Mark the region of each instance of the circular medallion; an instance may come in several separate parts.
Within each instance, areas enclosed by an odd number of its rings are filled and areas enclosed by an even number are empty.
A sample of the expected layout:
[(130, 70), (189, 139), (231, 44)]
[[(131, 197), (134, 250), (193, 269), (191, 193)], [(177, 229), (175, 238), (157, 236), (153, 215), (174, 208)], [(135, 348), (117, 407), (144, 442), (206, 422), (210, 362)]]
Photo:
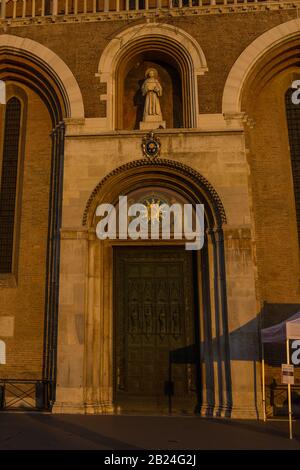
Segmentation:
[(161, 146), (160, 139), (156, 136), (155, 136), (153, 132), (151, 132), (143, 138), (142, 147), (144, 155), (149, 158), (156, 158), (160, 153)]
[(146, 150), (149, 156), (155, 156), (158, 152), (159, 148), (158, 143), (153, 140), (149, 140), (146, 144)]
[(165, 217), (167, 211), (164, 207), (164, 205), (168, 205), (168, 201), (160, 196), (155, 194), (144, 197), (142, 200), (138, 201), (145, 206), (145, 211), (144, 216), (147, 220), (153, 224), (161, 222)]

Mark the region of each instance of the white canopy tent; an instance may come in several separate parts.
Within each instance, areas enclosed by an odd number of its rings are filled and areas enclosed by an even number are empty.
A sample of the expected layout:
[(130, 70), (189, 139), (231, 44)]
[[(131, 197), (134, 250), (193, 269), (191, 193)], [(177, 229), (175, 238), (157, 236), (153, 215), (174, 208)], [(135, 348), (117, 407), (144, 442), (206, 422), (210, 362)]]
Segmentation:
[(298, 312), (286, 320), (276, 325), (272, 326), (268, 328), (262, 329), (261, 333), (262, 343), (284, 343), (287, 339), (300, 339), (300, 312)]
[[(298, 312), (286, 320), (278, 324), (271, 327), (267, 328), (261, 330), (262, 350), (262, 374), (263, 396), (263, 413), (264, 421), (266, 421), (266, 411), (265, 388), (265, 375), (264, 352), (264, 343), (282, 343), (286, 342), (287, 364), (290, 364), (289, 344), (289, 340), (300, 339), (300, 312)], [(292, 420), (291, 397), (291, 386), (292, 385), (288, 384), (288, 403), (289, 419), (290, 437), (292, 440)]]

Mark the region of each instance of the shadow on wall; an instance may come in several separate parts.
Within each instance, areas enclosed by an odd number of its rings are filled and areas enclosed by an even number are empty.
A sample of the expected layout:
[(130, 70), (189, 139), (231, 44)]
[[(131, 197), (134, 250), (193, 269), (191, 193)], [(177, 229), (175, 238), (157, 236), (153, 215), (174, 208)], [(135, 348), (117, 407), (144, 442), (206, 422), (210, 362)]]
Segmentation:
[[(277, 324), (287, 319), (300, 310), (300, 304), (275, 304), (265, 303), (257, 317), (229, 334), (230, 348), (230, 356), (231, 360), (240, 361), (253, 361), (253, 376), (255, 390), (258, 382), (256, 364), (261, 361), (261, 341), (260, 330)], [(286, 362), (286, 353), (285, 344), (266, 344), (264, 348), (264, 352), (266, 367), (266, 374), (267, 392), (269, 403), (273, 408), (274, 413), (276, 414), (276, 394), (281, 397), (286, 395), (286, 387), (281, 385), (281, 364)], [(293, 392), (294, 411), (297, 411), (295, 407), (300, 401), (300, 389)], [(256, 410), (258, 408), (256, 392), (254, 389)], [(284, 400), (283, 402), (282, 413), (285, 414)], [(297, 368), (300, 373), (300, 366)]]
[[(264, 345), (264, 352), (266, 368), (266, 390), (267, 412), (272, 411), (273, 415), (278, 416), (286, 416), (288, 412), (287, 405), (287, 386), (281, 384), (281, 364), (286, 362), (286, 345), (283, 343), (268, 343)], [(266, 303), (264, 306), (264, 311), (262, 319), (262, 328), (266, 328), (277, 324), (289, 318), (296, 313), (300, 311), (300, 304), (270, 304)], [(294, 365), (295, 375), (295, 384), (292, 391), (292, 403), (294, 416), (300, 416), (300, 365)], [(294, 350), (291, 347), (293, 340), (290, 344), (290, 356)]]
[[(273, 304), (265, 303), (260, 313), (253, 319), (239, 328), (233, 331), (229, 334), (230, 342), (230, 356), (231, 360), (250, 361), (261, 361), (261, 349), (260, 330), (277, 324), (287, 319), (300, 310), (300, 304)], [(279, 348), (282, 345), (276, 344), (275, 347), (280, 364), (285, 361), (285, 345), (282, 346), (283, 355), (278, 354)], [(214, 360), (217, 360), (217, 356), (214, 354)]]
[[(254, 406), (258, 417), (260, 412), (257, 394), (257, 388), (261, 378), (257, 376), (257, 366), (261, 359), (261, 336), (260, 329), (272, 326), (285, 320), (295, 313), (300, 310), (300, 304), (269, 304), (265, 303), (262, 309), (257, 316), (247, 323), (233, 331), (229, 333), (230, 355), (230, 361), (245, 361), (253, 363), (253, 388)], [(275, 415), (278, 408), (278, 404), (276, 404), (276, 394), (286, 395), (286, 387), (281, 385), (280, 377), (281, 371), (281, 364), (286, 362), (286, 356), (285, 345), (277, 344), (269, 344), (265, 346), (265, 361), (267, 368), (267, 379), (270, 382), (267, 387), (268, 400), (271, 405)], [(214, 391), (216, 379), (212, 380), (211, 374), (214, 369), (213, 364), (217, 364), (222, 363), (222, 357), (220, 360), (220, 344), (225, 340), (222, 336), (219, 338), (213, 338), (209, 347), (210, 354), (204, 341), (200, 345), (200, 363), (206, 365), (206, 383), (210, 384), (207, 391), (208, 401), (211, 405), (211, 409), (207, 411), (207, 415), (215, 414)], [(197, 348), (194, 344), (187, 347), (171, 352), (172, 362), (182, 363), (197, 362)], [(295, 414), (298, 414), (297, 410), (300, 404), (300, 386), (298, 390), (294, 390), (293, 395), (293, 410)], [(281, 413), (285, 415), (285, 401), (282, 399)], [(272, 373), (274, 376), (274, 369), (278, 377), (277, 382), (272, 381)], [(231, 395), (231, 389), (226, 391), (229, 398)], [(200, 398), (199, 408), (201, 408), (201, 400)], [(300, 377), (300, 365), (298, 368)], [(230, 417), (230, 413), (226, 415)]]

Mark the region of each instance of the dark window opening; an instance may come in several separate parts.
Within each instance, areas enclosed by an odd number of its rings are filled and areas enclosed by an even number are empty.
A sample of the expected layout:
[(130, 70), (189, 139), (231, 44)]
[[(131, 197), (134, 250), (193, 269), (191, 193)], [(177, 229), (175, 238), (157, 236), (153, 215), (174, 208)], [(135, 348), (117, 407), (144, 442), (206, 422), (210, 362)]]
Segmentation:
[(15, 224), (15, 214), (18, 172), (19, 150), (20, 124), (21, 118), (21, 102), (15, 97), (9, 100), (6, 106), (5, 117), (3, 155), (0, 196), (0, 273), (11, 273), (13, 266), (14, 228)]

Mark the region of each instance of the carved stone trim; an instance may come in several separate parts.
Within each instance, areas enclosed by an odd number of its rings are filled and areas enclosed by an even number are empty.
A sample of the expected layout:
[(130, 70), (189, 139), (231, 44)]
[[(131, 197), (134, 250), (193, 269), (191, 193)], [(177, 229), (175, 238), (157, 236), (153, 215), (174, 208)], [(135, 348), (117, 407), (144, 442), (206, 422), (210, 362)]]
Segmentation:
[(115, 12), (115, 11), (91, 13), (82, 13), (66, 15), (48, 16), (40, 16), (11, 19), (0, 19), (0, 25), (4, 29), (7, 27), (18, 27), (36, 25), (49, 25), (57, 23), (62, 24), (71, 23), (75, 24), (87, 22), (134, 20), (142, 20), (146, 18), (151, 21), (155, 21), (159, 18), (180, 17), (187, 16), (231, 14), (235, 13), (239, 14), (253, 12), (277, 11), (289, 9), (295, 9), (299, 8), (298, 0), (293, 1), (267, 1), (263, 3), (252, 3), (208, 5), (200, 7), (195, 6), (186, 8), (172, 8), (148, 10), (136, 10)]
[(89, 234), (87, 229), (82, 229), (82, 227), (80, 228), (62, 228), (60, 231), (60, 236), (61, 240), (74, 239), (72, 240), (76, 239), (80, 240), (83, 239), (87, 239), (89, 238)]

